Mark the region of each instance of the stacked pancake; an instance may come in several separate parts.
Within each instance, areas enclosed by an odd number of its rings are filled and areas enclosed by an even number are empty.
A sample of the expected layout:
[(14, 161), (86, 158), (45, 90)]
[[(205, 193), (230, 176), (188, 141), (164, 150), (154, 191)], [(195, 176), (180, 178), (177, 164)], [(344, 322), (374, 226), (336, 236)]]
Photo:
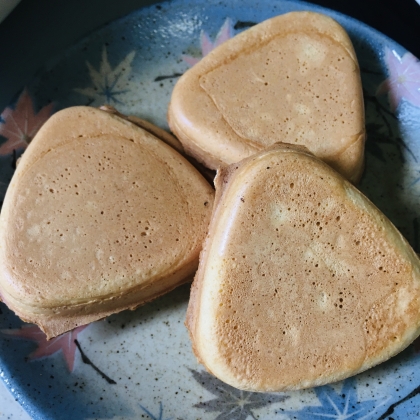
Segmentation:
[(275, 17), (251, 28), (218, 47), (182, 76), (174, 89), (168, 113), (170, 127), (183, 144), (185, 150), (209, 167), (219, 169), (216, 179), (216, 205), (194, 282), (186, 322), (196, 355), (209, 371), (232, 386), (249, 391), (281, 391), (316, 386), (351, 376), (387, 359), (404, 348), (420, 334), (420, 261), (410, 246), (386, 217), (347, 180), (356, 183), (362, 174), (365, 136), (363, 100), (359, 68), (354, 50), (347, 34), (334, 20), (316, 13), (298, 12)]
[[(365, 135), (363, 102), (359, 68), (351, 42), (343, 29), (332, 19), (315, 13), (299, 12), (276, 17), (251, 28), (217, 48), (181, 77), (173, 92), (168, 113), (169, 125), (180, 141), (137, 117), (124, 117), (113, 109), (71, 108), (56, 114), (47, 122), (25, 152), (7, 192), (0, 219), (0, 297), (23, 319), (38, 324), (51, 337), (123, 309), (132, 309), (176, 287), (195, 272), (202, 247), (199, 267), (193, 284), (186, 322), (197, 358), (218, 378), (240, 389), (265, 392), (305, 388), (346, 378), (385, 360), (405, 348), (420, 332), (420, 260), (390, 221), (353, 186), (362, 175)], [(180, 154), (186, 152), (210, 169), (217, 169), (215, 208), (213, 212), (213, 190), (196, 169)]]
[(0, 291), (2, 300), (23, 319), (37, 324), (51, 337), (122, 310), (136, 307), (170, 290), (189, 279), (196, 270), (202, 242), (206, 234), (212, 210), (214, 191), (197, 170), (175, 150), (145, 130), (111, 113), (87, 107), (76, 107), (63, 110), (48, 120), (25, 151), (11, 182), (5, 198), (1, 214), (0, 255)]

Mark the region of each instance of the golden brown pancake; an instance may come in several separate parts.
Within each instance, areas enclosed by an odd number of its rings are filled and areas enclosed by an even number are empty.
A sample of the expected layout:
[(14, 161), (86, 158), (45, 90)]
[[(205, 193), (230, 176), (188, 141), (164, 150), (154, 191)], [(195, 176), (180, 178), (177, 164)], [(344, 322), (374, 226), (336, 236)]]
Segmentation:
[(420, 260), (404, 238), (386, 217), (361, 193), (349, 182), (303, 147), (282, 144), (273, 146), (247, 159), (219, 171), (216, 181), (216, 205), (194, 282), (186, 321), (196, 355), (209, 371), (226, 383), (243, 390), (267, 392), (301, 389), (336, 381), (354, 375), (388, 359), (405, 348), (420, 334)]
[(26, 150), (9, 186), (0, 216), (0, 291), (2, 300), (24, 320), (38, 324), (50, 338), (76, 327), (125, 309), (132, 309), (172, 289), (187, 280), (196, 270), (202, 242), (207, 230), (213, 203), (213, 190), (195, 168), (173, 149), (146, 131), (119, 117), (97, 109), (85, 107), (75, 107), (66, 109), (54, 115), (42, 128)]
[(360, 178), (363, 168), (364, 144), (365, 136), (363, 99), (359, 67), (351, 41), (342, 27), (330, 17), (310, 12), (294, 12), (272, 18), (241, 33), (215, 49), (181, 77), (174, 88), (168, 113), (169, 127), (182, 143), (186, 151), (210, 168), (215, 169), (238, 161), (277, 142), (305, 145), (314, 154), (329, 164), (352, 182), (356, 182)]

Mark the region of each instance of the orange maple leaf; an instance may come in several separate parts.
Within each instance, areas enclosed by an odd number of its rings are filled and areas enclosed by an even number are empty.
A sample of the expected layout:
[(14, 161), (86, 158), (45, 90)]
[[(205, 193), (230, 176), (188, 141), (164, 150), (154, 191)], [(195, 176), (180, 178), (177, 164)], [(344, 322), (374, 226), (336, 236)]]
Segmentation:
[(43, 124), (51, 115), (54, 104), (52, 103), (44, 107), (37, 113), (35, 113), (33, 103), (31, 97), (25, 88), (17, 102), (15, 108), (7, 107), (0, 116), (4, 122), (0, 122), (0, 135), (4, 136), (7, 140), (0, 147), (0, 155), (6, 155), (11, 153), (17, 149), (25, 149)]

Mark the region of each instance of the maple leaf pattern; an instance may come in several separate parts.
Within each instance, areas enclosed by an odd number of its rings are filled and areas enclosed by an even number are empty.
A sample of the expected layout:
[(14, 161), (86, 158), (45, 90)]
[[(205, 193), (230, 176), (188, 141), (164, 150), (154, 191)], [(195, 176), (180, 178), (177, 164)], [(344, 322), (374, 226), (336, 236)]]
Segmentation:
[(276, 402), (282, 402), (289, 397), (280, 394), (256, 393), (239, 390), (224, 383), (205, 371), (198, 371), (190, 369), (195, 380), (204, 388), (216, 396), (216, 398), (202, 403), (195, 404), (194, 407), (201, 408), (207, 412), (220, 413), (214, 420), (244, 420), (248, 418), (256, 419), (252, 410), (260, 408)]
[(313, 389), (321, 405), (315, 406), (306, 406), (300, 410), (292, 411), (278, 411), (278, 413), (290, 415), (299, 420), (327, 419), (338, 420), (367, 420), (376, 418), (378, 409), (387, 403), (391, 399), (387, 397), (380, 402), (374, 400), (358, 401), (356, 382), (355, 378), (349, 378), (344, 381), (340, 393), (335, 392), (334, 388), (328, 385), (319, 387)]
[(172, 418), (163, 419), (163, 407), (162, 402), (158, 403), (160, 404), (159, 415), (157, 416), (154, 415), (147, 409), (140, 404), (139, 405), (144, 412), (153, 420), (172, 420)]
[[(202, 57), (204, 57), (214, 49), (229, 39), (232, 38), (233, 34), (232, 21), (228, 18), (227, 18), (216, 36), (215, 40), (216, 41), (212, 42), (208, 34), (203, 30), (201, 31), (200, 38), (200, 42)], [(199, 62), (202, 59), (186, 55), (183, 55), (182, 58), (188, 65), (192, 66)]]
[(131, 65), (135, 55), (134, 51), (130, 52), (113, 70), (109, 62), (106, 47), (103, 47), (101, 62), (99, 66), (99, 70), (97, 70), (88, 62), (86, 62), (93, 87), (84, 88), (74, 88), (75, 91), (95, 101), (94, 105), (102, 104), (105, 102), (111, 104), (122, 104), (122, 101), (118, 97), (130, 91), (131, 90), (126, 88), (129, 83), (129, 77), (132, 68)]
[(420, 62), (415, 56), (408, 52), (404, 54), (402, 59), (395, 50), (391, 50), (387, 48), (385, 51), (384, 59), (389, 71), (389, 77), (383, 82), (379, 86), (376, 94), (379, 95), (387, 93), (391, 109), (394, 112), (399, 105), (402, 99), (403, 99), (420, 108)]
[(71, 331), (48, 341), (45, 334), (35, 325), (25, 325), (18, 329), (0, 330), (1, 333), (16, 338), (31, 340), (37, 342), (37, 349), (28, 355), (29, 360), (35, 360), (51, 356), (61, 350), (69, 371), (72, 372), (74, 368), (74, 364), (76, 348), (75, 340), (80, 332), (82, 332), (88, 325), (81, 326)]
[(34, 104), (28, 91), (25, 88), (19, 97), (15, 107), (8, 107), (1, 113), (0, 134), (7, 139), (0, 147), (0, 155), (7, 155), (18, 149), (25, 149), (43, 124), (52, 114), (54, 104), (52, 103), (44, 107), (37, 113), (34, 110)]

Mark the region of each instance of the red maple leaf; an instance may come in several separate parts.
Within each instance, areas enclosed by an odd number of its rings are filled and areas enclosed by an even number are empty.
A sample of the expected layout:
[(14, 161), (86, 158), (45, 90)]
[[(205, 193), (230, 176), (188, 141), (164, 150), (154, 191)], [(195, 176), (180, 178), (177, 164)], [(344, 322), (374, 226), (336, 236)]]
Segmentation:
[(4, 122), (0, 122), (0, 135), (4, 136), (8, 140), (0, 146), (0, 155), (5, 155), (11, 153), (16, 149), (25, 149), (37, 132), (47, 119), (52, 115), (53, 103), (44, 107), (37, 113), (34, 112), (34, 106), (31, 97), (25, 88), (17, 102), (15, 108), (7, 107), (0, 116)]
[(0, 330), (1, 333), (12, 336), (16, 338), (28, 339), (36, 342), (38, 346), (36, 350), (29, 354), (29, 360), (35, 360), (51, 356), (61, 350), (67, 365), (69, 371), (72, 372), (74, 368), (74, 364), (76, 347), (75, 340), (80, 332), (84, 330), (88, 325), (82, 326), (62, 335), (47, 341), (46, 336), (36, 325), (24, 325), (21, 329)]

